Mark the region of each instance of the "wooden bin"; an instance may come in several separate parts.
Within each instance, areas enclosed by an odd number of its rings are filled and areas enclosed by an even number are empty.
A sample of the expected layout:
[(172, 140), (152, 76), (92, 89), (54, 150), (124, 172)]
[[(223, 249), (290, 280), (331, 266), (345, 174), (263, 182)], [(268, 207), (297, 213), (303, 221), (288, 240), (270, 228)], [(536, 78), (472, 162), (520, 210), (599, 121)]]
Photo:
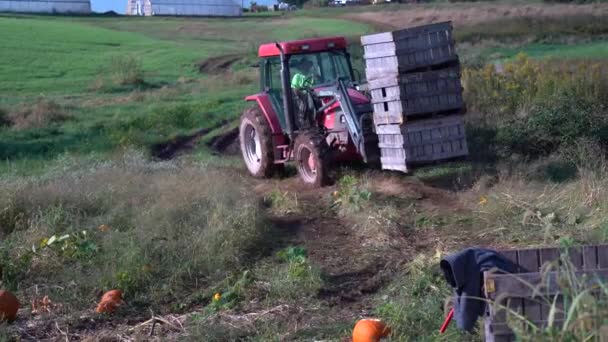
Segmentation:
[[(500, 251), (502, 255), (517, 265), (517, 272), (512, 274), (500, 274), (489, 271), (484, 273), (484, 291), (486, 298), (493, 301), (500, 300), (502, 305), (519, 314), (540, 327), (544, 327), (548, 324), (550, 305), (534, 300), (535, 291), (528, 284), (535, 286), (545, 284), (541, 293), (552, 297), (558, 295), (558, 307), (563, 304), (557, 279), (557, 272), (551, 272), (544, 275), (540, 272), (544, 265), (560, 259), (560, 254), (565, 253), (566, 249), (554, 248), (539, 248), (537, 249), (527, 249)], [(608, 245), (591, 245), (571, 248), (567, 250), (568, 258), (576, 270), (576, 277), (585, 277), (587, 284), (591, 286), (598, 281), (608, 281)], [(491, 342), (505, 342), (514, 341), (515, 337), (507, 322), (507, 310), (500, 308), (495, 311), (493, 305), (486, 305), (485, 324), (485, 340)], [(554, 318), (554, 326), (561, 327), (565, 318), (563, 314), (557, 314)]]
[(374, 120), (377, 125), (384, 124), (401, 123), (409, 116), (441, 113), (451, 111), (464, 110), (465, 107), (462, 94), (460, 67), (458, 66), (432, 71), (396, 75), (369, 81), (369, 85), (374, 113)]
[(463, 116), (458, 115), (406, 122), (402, 125), (384, 125), (376, 126), (376, 132), (378, 136), (382, 168), (391, 170), (408, 171), (407, 165), (432, 162), (460, 157), (468, 155), (468, 150), (466, 139)]
[(457, 61), (458, 57), (455, 53), (451, 22), (438, 23), (409, 28), (396, 31), (363, 36), (361, 38), (366, 66), (366, 78), (370, 80), (401, 73)]

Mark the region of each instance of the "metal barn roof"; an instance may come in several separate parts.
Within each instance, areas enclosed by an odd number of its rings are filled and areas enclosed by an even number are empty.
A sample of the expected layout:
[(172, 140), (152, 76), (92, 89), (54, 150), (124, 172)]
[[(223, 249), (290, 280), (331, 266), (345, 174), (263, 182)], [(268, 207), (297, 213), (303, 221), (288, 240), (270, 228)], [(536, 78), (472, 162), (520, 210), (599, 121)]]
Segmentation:
[(0, 12), (15, 12), (38, 13), (58, 13), (67, 14), (71, 13), (78, 14), (87, 14), (91, 12), (91, 5), (89, 0), (9, 0), (0, 0)]
[(232, 0), (128, 0), (127, 11), (127, 15), (142, 15), (146, 16), (153, 15), (184, 16), (239, 16), (243, 13), (240, 1)]

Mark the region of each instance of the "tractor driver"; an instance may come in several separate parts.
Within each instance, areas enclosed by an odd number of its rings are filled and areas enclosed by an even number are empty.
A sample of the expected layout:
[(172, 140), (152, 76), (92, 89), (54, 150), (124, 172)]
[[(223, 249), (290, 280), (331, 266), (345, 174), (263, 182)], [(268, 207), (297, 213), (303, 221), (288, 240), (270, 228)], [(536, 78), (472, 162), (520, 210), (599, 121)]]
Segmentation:
[(291, 88), (295, 89), (311, 88), (314, 84), (314, 76), (311, 70), (314, 64), (307, 58), (303, 57), (293, 65), (296, 70), (291, 80)]
[(291, 81), (291, 85), (295, 109), (295, 113), (297, 124), (299, 129), (305, 129), (313, 126), (317, 105), (317, 101), (311, 88), (314, 84), (315, 80), (314, 74), (312, 71), (313, 63), (307, 57), (303, 57), (298, 61), (293, 64), (295, 71)]

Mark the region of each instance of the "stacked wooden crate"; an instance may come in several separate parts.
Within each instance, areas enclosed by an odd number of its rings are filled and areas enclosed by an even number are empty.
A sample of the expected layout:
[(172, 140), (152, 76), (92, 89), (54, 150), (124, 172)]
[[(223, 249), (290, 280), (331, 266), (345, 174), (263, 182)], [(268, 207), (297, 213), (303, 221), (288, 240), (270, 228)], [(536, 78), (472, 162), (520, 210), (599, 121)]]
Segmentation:
[(382, 168), (407, 172), (409, 165), (466, 156), (468, 151), (464, 129), (463, 115), (466, 111), (462, 96), (460, 65), (454, 46), (451, 22), (445, 22), (361, 37), (366, 67), (366, 74), (372, 99), (374, 125), (378, 135)]

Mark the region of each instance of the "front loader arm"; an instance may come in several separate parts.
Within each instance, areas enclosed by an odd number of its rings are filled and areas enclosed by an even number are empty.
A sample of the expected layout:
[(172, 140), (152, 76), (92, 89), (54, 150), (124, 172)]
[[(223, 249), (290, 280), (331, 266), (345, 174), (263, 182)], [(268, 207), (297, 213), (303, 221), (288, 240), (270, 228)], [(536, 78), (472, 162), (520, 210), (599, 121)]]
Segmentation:
[(325, 90), (333, 96), (332, 100), (322, 107), (321, 111), (337, 102), (344, 116), (349, 134), (357, 151), (362, 157), (363, 161), (367, 163), (375, 162), (379, 154), (373, 150), (377, 147), (377, 138), (373, 132), (366, 130), (365, 119), (372, 119), (367, 117), (368, 113), (359, 114), (353, 104), (349, 95), (348, 88), (343, 78), (339, 78), (334, 86)]

